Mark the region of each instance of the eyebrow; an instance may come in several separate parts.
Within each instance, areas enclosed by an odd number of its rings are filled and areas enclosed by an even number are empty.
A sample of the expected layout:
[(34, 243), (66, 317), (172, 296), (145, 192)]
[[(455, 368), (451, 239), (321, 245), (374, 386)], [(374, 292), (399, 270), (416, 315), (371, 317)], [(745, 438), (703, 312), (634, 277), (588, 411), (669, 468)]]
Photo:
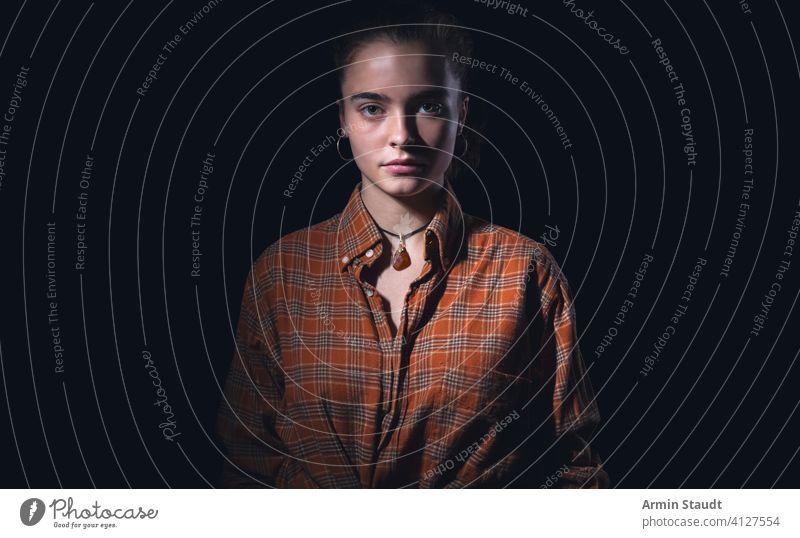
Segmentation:
[[(391, 100), (387, 95), (373, 92), (362, 92), (351, 95), (350, 101), (365, 100), (372, 100), (385, 102)], [(447, 92), (445, 88), (429, 88), (413, 94), (410, 98), (413, 99), (423, 97), (441, 97), (445, 96)]]

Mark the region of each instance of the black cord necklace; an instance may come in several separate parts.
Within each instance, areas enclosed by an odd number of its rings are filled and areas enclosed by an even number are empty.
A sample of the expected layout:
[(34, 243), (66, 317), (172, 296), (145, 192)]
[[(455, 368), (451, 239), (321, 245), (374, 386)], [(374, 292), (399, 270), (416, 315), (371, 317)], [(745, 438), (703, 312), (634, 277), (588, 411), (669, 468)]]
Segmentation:
[(363, 201), (363, 183), (359, 189), (359, 195), (362, 204), (372, 220), (381, 231), (392, 236), (399, 237), (400, 241), (398, 248), (392, 256), (392, 266), (395, 270), (400, 271), (405, 269), (411, 265), (411, 260), (405, 245), (405, 239), (412, 236), (428, 226), (433, 219), (433, 217), (425, 224), (407, 234), (399, 233), (395, 233), (384, 229), (379, 226), (369, 211)]
[(411, 265), (411, 259), (405, 247), (405, 240), (427, 227), (430, 221), (409, 233), (405, 234), (391, 232), (378, 226), (380, 230), (392, 236), (399, 237), (400, 241), (398, 249), (392, 256), (392, 265), (395, 270), (399, 271), (405, 269)]

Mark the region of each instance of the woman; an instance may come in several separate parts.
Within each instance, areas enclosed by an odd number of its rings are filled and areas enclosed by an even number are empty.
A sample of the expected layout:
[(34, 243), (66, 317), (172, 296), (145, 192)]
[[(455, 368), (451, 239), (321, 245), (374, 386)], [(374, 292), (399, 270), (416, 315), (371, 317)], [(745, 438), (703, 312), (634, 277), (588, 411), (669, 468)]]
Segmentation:
[(452, 59), (454, 51), (470, 57), (470, 40), (453, 19), (418, 3), (394, 3), (337, 44), (335, 58), (340, 75), (339, 117), (344, 135), (337, 146), (344, 159), (354, 158), (361, 177), (342, 212), (329, 219), (281, 238), (260, 255), (247, 278), (237, 333), (237, 344), (218, 417), (218, 431), (227, 451), (222, 486), (335, 487), (603, 487), (609, 479), (587, 441), (600, 418), (577, 345), (571, 291), (556, 262), (545, 246), (516, 232), (461, 212), (452, 187), (456, 163), (464, 163), (470, 151), (465, 70)]

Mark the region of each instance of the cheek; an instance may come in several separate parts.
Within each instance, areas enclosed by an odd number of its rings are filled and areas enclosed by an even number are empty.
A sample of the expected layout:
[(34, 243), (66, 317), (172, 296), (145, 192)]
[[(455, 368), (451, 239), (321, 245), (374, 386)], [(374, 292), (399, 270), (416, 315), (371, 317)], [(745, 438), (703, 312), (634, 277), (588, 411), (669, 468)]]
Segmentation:
[(369, 159), (373, 156), (378, 137), (376, 135), (375, 129), (356, 115), (346, 114), (345, 119), (351, 130), (348, 135), (350, 146), (354, 155), (358, 155), (357, 160)]
[(362, 130), (357, 133), (350, 133), (350, 143), (354, 154), (358, 156), (357, 161), (366, 162), (378, 158), (379, 154), (376, 150), (381, 147), (380, 138), (373, 130)]
[(437, 153), (439, 159), (447, 160), (454, 147), (456, 135), (456, 125), (444, 120), (426, 120), (419, 123), (419, 131), (426, 145), (441, 150)]

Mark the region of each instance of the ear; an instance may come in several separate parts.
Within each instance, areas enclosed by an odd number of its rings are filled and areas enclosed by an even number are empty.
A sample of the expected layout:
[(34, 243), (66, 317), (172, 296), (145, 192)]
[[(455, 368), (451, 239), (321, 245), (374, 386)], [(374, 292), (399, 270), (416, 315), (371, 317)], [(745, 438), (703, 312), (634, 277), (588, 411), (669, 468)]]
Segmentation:
[(469, 96), (464, 95), (461, 101), (461, 105), (459, 108), (459, 126), (458, 133), (462, 132), (465, 124), (468, 110), (469, 100)]

